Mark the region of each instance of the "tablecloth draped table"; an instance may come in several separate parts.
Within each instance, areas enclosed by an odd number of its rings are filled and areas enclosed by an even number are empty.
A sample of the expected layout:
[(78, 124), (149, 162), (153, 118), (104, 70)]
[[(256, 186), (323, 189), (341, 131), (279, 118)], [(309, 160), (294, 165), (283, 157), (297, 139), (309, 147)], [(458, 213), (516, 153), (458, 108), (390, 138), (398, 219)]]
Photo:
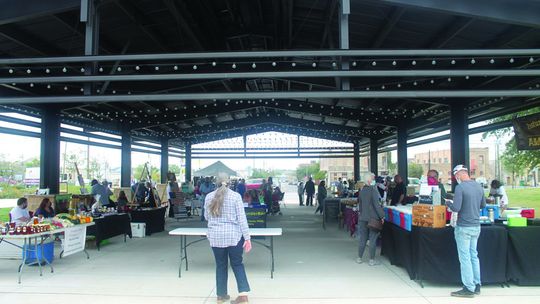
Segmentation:
[(146, 223), (146, 235), (150, 235), (153, 233), (161, 232), (165, 230), (165, 217), (166, 207), (159, 207), (161, 208), (156, 208), (144, 210), (131, 210), (131, 222), (138, 223)]
[(508, 279), (515, 282), (519, 285), (532, 286), (530, 285), (539, 286), (540, 284), (540, 262), (537, 260), (540, 256), (540, 226), (530, 226), (526, 227), (508, 227), (508, 240), (509, 244), (508, 249)]
[[(461, 283), (459, 262), (453, 228), (447, 227), (438, 229), (422, 227), (415, 227), (409, 232), (391, 223), (385, 223), (383, 230), (382, 254), (388, 257), (392, 265), (404, 267), (412, 280), (417, 280), (421, 283), (425, 280), (449, 283)], [(483, 284), (502, 283), (507, 282), (506, 273), (507, 244), (508, 240), (505, 226), (494, 225), (492, 226), (483, 226), (478, 243), (478, 250), (481, 263), (481, 276)]]
[(128, 214), (117, 214), (113, 215), (110, 215), (99, 218), (94, 219), (95, 225), (88, 228), (87, 235), (94, 235), (97, 249), (100, 250), (100, 245), (101, 241), (117, 236), (124, 235), (124, 243), (126, 240), (126, 236), (132, 237), (130, 219)]

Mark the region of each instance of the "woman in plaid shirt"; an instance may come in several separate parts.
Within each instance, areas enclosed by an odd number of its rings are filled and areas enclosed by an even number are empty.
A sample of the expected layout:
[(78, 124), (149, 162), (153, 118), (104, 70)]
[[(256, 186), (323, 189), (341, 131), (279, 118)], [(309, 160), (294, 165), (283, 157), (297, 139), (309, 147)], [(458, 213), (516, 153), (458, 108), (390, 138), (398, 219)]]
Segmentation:
[(230, 300), (230, 296), (227, 294), (228, 260), (230, 260), (232, 269), (236, 278), (239, 294), (236, 300), (230, 302), (235, 304), (242, 303), (248, 303), (248, 293), (250, 289), (242, 259), (242, 254), (244, 250), (247, 254), (251, 249), (251, 244), (248, 225), (241, 196), (227, 187), (227, 178), (219, 177), (217, 183), (220, 187), (206, 196), (204, 216), (208, 221), (208, 231), (207, 236), (213, 251), (216, 263), (216, 277), (217, 303), (223, 303)]

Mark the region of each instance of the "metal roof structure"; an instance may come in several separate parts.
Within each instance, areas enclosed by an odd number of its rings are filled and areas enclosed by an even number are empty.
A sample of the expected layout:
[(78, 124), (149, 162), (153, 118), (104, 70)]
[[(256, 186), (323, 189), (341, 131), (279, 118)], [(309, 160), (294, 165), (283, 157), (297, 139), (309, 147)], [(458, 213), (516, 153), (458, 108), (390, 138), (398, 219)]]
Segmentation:
[(450, 105), (458, 103), (468, 112), (469, 122), (474, 123), (540, 105), (540, 17), (540, 2), (527, 0), (504, 1), (350, 0), (307, 1), (249, 0), (208, 1), (154, 0), (64, 0), (52, 1), (30, 0), (0, 0), (0, 103), (5, 109), (39, 116), (43, 108), (59, 110), (62, 121), (89, 130), (120, 134), (126, 129), (138, 139), (157, 142), (164, 138), (174, 147), (269, 131), (277, 131), (360, 144), (365, 152), (375, 140), (380, 148), (396, 143), (396, 129), (406, 127), (409, 139), (448, 129)]

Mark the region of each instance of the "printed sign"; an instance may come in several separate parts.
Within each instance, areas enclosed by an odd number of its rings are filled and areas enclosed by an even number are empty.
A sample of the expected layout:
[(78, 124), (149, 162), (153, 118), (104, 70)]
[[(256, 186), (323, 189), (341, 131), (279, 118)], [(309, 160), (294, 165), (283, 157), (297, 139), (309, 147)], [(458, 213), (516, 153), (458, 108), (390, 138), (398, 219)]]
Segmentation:
[(513, 121), (514, 129), (516, 140), (518, 150), (536, 150), (540, 149), (540, 114), (535, 114), (527, 116), (518, 118)]
[(266, 210), (262, 208), (245, 208), (245, 213), (247, 218), (248, 224), (250, 228), (266, 228)]
[(65, 230), (65, 236), (63, 246), (63, 257), (68, 256), (82, 251), (85, 249), (86, 235), (86, 226), (82, 225), (78, 226), (74, 226), (69, 228)]

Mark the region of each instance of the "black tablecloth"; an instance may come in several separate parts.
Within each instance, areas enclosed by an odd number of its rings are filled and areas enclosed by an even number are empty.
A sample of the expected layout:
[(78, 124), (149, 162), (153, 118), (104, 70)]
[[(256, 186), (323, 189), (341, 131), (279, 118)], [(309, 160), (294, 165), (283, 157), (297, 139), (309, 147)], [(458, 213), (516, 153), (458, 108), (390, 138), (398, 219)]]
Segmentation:
[(127, 234), (130, 238), (132, 237), (130, 221), (128, 214), (120, 214), (116, 215), (112, 215), (94, 219), (95, 225), (87, 227), (87, 235), (94, 235), (96, 239), (96, 245), (99, 251), (101, 241), (111, 238), (115, 236), (124, 235), (124, 239)]
[(135, 210), (131, 211), (131, 222), (138, 223), (146, 223), (146, 235), (150, 235), (153, 233), (161, 232), (165, 230), (165, 217), (166, 207), (157, 208), (148, 210)]
[[(383, 234), (383, 244), (382, 253), (389, 258), (391, 264), (404, 267), (407, 271), (411, 279), (426, 280), (449, 283), (461, 283), (460, 270), (453, 228), (449, 227), (439, 229), (415, 227), (409, 232), (389, 223), (385, 223)], [(486, 284), (506, 282), (507, 233), (505, 227), (499, 226), (483, 226), (478, 245), (479, 256), (481, 264), (481, 270), (482, 282)]]
[(540, 262), (537, 260), (540, 256), (540, 226), (531, 226), (527, 227), (507, 227), (509, 240), (507, 265), (508, 269), (508, 279), (514, 281), (519, 285), (540, 285)]

